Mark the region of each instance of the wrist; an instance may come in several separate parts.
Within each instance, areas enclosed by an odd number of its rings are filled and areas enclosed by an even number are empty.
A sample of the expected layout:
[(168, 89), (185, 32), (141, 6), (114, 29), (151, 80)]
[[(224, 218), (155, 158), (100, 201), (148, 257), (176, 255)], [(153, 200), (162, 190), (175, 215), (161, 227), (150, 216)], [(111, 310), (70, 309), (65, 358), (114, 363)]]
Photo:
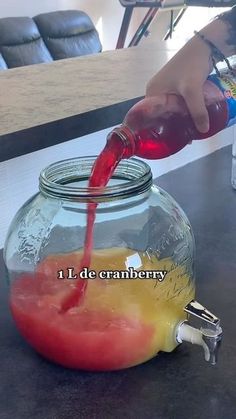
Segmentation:
[(235, 54), (236, 50), (236, 45), (230, 44), (228, 42), (230, 36), (229, 29), (229, 25), (225, 21), (220, 19), (216, 19), (200, 31), (200, 33), (216, 46), (219, 50), (223, 54), (227, 57), (229, 57)]
[(209, 75), (213, 68), (211, 56), (211, 50), (208, 45), (204, 42), (196, 35), (191, 39), (190, 39), (180, 51), (179, 54), (180, 55), (179, 59), (184, 61), (189, 60), (190, 60), (193, 67), (199, 67), (203, 69), (204, 67), (205, 70)]

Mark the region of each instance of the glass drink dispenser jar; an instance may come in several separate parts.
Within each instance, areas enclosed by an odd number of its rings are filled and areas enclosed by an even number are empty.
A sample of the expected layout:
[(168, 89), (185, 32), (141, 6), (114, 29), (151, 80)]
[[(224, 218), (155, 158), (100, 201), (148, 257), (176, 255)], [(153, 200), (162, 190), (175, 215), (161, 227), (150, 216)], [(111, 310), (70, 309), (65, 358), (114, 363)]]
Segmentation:
[[(137, 159), (124, 160), (120, 163), (108, 185), (95, 193), (86, 186), (95, 158), (75, 158), (52, 164), (40, 173), (39, 193), (28, 200), (17, 213), (10, 226), (4, 247), (4, 258), (8, 273), (10, 286), (10, 308), (17, 328), (29, 344), (42, 356), (65, 367), (95, 371), (115, 370), (130, 367), (151, 359), (160, 351), (170, 352), (184, 340), (203, 346), (206, 360), (214, 364), (222, 332), (218, 318), (194, 300), (195, 292), (194, 269), (194, 240), (190, 223), (182, 210), (169, 194), (153, 184), (151, 170), (147, 164)], [(98, 203), (93, 233), (93, 247), (90, 267), (80, 270), (80, 262), (82, 257), (86, 230), (88, 201)], [(61, 307), (63, 300), (76, 289), (81, 291), (81, 298), (66, 311), (62, 312)], [(191, 314), (201, 319), (199, 330), (189, 325)]]

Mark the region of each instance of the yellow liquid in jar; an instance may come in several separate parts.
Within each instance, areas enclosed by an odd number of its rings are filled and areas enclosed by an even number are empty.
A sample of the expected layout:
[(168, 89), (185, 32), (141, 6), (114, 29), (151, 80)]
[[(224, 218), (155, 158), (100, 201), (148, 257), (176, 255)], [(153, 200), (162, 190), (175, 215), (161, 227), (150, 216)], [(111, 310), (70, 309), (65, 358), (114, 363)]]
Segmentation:
[[(119, 248), (93, 250), (90, 269), (97, 273), (97, 279), (89, 279), (84, 298), (80, 305), (71, 309), (72, 314), (92, 311), (99, 313), (104, 312), (111, 316), (132, 319), (132, 321), (149, 327), (153, 330), (152, 337), (142, 361), (152, 358), (157, 352), (162, 351), (171, 352), (177, 345), (175, 338), (175, 328), (180, 321), (187, 319), (183, 309), (194, 297), (195, 289), (193, 280), (186, 271), (186, 266), (175, 266), (170, 258), (159, 260), (155, 257), (131, 249)], [(126, 270), (132, 260), (139, 260), (139, 266), (136, 270), (148, 271), (157, 270), (164, 270), (168, 272), (162, 282), (152, 279), (99, 279), (99, 271), (109, 271)], [(82, 251), (72, 253), (52, 255), (48, 256), (41, 264), (38, 271), (57, 276), (57, 270), (62, 269), (66, 272), (68, 265), (78, 272), (82, 255)], [(71, 280), (63, 280), (69, 282)]]

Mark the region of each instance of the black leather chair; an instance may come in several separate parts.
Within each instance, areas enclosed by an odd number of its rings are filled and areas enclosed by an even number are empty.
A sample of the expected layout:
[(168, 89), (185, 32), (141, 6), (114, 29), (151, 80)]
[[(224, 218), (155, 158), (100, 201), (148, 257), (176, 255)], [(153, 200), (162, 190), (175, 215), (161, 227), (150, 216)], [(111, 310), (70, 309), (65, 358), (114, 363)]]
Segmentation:
[(44, 42), (33, 19), (26, 17), (9, 17), (9, 18), (0, 18), (0, 51), (6, 63), (8, 68), (23, 66), (45, 62), (51, 62), (53, 59)]
[(102, 46), (96, 28), (88, 15), (82, 11), (74, 10), (68, 10), (64, 11), (59, 11), (41, 14), (33, 18), (36, 23), (42, 36), (44, 41), (54, 60), (65, 59), (65, 58), (74, 57), (95, 53), (101, 52)]

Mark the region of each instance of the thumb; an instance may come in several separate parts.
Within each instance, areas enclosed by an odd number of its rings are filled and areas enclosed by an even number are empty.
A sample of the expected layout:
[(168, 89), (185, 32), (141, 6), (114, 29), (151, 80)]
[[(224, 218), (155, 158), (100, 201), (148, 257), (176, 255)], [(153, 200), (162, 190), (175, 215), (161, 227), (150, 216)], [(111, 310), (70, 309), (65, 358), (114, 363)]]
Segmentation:
[(208, 112), (206, 107), (202, 90), (198, 91), (194, 90), (190, 90), (184, 92), (183, 96), (190, 113), (196, 127), (199, 132), (206, 133), (209, 131), (209, 117)]

